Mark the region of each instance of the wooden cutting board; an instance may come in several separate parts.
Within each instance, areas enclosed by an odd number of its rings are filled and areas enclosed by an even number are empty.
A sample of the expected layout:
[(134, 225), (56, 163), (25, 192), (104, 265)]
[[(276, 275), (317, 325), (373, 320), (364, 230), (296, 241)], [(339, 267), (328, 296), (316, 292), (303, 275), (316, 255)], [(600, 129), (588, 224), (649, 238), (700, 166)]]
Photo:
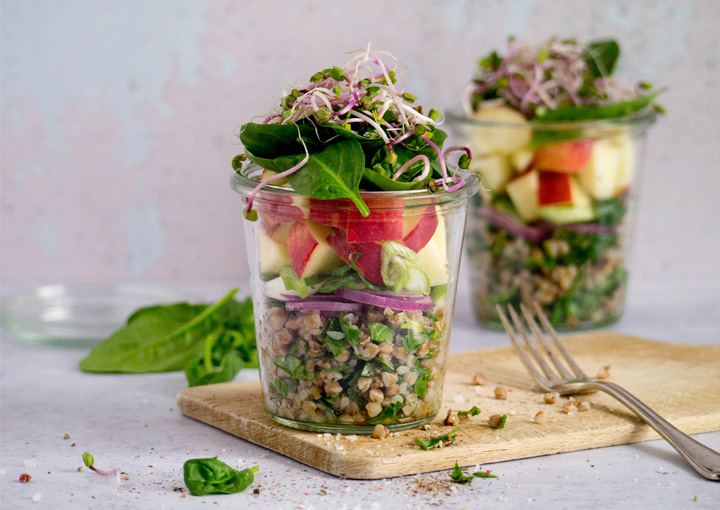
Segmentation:
[[(276, 424), (264, 412), (259, 381), (229, 383), (189, 388), (177, 395), (178, 408), (186, 415), (328, 473), (347, 478), (376, 479), (448, 469), (457, 461), (461, 467), (657, 439), (658, 435), (621, 404), (602, 392), (578, 397), (591, 403), (590, 411), (568, 415), (561, 410), (567, 399), (562, 397), (554, 404), (545, 404), (510, 346), (449, 355), (442, 408), (428, 431), (416, 429), (394, 433), (383, 441), (365, 436), (344, 436), (299, 431)], [(570, 351), (589, 375), (610, 364), (610, 380), (626, 388), (684, 432), (692, 434), (720, 430), (720, 345), (687, 345), (664, 343), (615, 333), (599, 331), (563, 337)], [(420, 450), (413, 442), (414, 437), (428, 438), (452, 430), (441, 424), (449, 409), (468, 410), (475, 404), (482, 409), (482, 414), (461, 422), (460, 431), (454, 444), (429, 451)], [(493, 414), (508, 415), (504, 429), (490, 429), (486, 420)], [(489, 381), (483, 386), (474, 386), (470, 380), (476, 371), (481, 371)], [(507, 400), (495, 400), (494, 389), (499, 384), (509, 389)], [(534, 423), (533, 416), (542, 409), (548, 420), (543, 424)]]

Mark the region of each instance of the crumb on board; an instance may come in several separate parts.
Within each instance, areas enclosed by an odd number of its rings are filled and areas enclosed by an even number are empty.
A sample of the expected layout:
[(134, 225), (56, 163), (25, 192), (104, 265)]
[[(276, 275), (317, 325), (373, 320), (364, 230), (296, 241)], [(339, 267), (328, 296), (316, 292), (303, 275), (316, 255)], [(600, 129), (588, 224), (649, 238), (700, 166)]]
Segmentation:
[(610, 365), (606, 365), (602, 367), (601, 367), (596, 374), (596, 378), (599, 379), (608, 379), (610, 376), (610, 372), (609, 374), (610, 369)]
[(486, 376), (481, 372), (475, 372), (472, 377), (472, 381), (474, 385), (478, 385), (481, 386), (486, 384), (487, 382)]
[(494, 394), (496, 399), (501, 400), (506, 400), (507, 398), (507, 393), (508, 393), (506, 388), (502, 386), (496, 386), (494, 390)]

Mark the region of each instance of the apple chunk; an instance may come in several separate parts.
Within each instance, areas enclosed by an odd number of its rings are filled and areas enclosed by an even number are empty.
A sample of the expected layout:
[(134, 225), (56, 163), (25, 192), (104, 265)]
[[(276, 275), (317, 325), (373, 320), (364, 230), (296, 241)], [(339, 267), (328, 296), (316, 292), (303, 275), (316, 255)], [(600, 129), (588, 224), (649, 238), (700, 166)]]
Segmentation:
[(279, 274), (281, 268), (285, 265), (290, 264), (290, 259), (287, 246), (283, 243), (277, 242), (269, 236), (261, 229), (259, 229), (258, 247), (260, 272), (262, 275)]
[(593, 140), (587, 139), (568, 142), (554, 143), (540, 148), (536, 150), (533, 162), (533, 166), (540, 169), (550, 171), (572, 173), (580, 172), (585, 166), (589, 160), (593, 144)]
[(448, 283), (448, 265), (446, 231), (444, 219), (441, 218), (433, 235), (429, 241), (417, 254), (420, 267), (427, 276), (431, 287)]
[(628, 133), (615, 137), (613, 141), (618, 148), (620, 153), (615, 185), (615, 194), (618, 194), (628, 189), (632, 182), (636, 164), (636, 154), (635, 143), (632, 137)]
[(538, 206), (542, 206), (554, 204), (572, 204), (571, 179), (569, 174), (543, 171), (539, 171), (538, 178)]
[(304, 278), (342, 266), (343, 262), (326, 240), (328, 236), (332, 231), (330, 228), (310, 221), (303, 220), (294, 222), (289, 232), (287, 245), (291, 264), (298, 276)]
[(584, 170), (578, 174), (579, 181), (584, 190), (588, 192), (593, 198), (600, 199), (607, 199), (614, 195), (621, 154), (619, 149), (611, 140), (597, 140), (593, 146), (590, 158), (588, 163)]
[(504, 190), (506, 184), (512, 176), (513, 172), (508, 159), (505, 155), (488, 155), (486, 156), (480, 156), (472, 160), (471, 169), (473, 172), (478, 173), (482, 176), (482, 184), (496, 193)]
[(532, 131), (529, 123), (523, 114), (506, 106), (493, 106), (480, 109), (473, 117), (481, 121), (487, 121), (488, 125), (477, 124), (470, 127), (469, 132), (470, 148), (474, 155), (479, 155), (501, 154), (506, 155), (523, 148), (529, 143), (532, 137)]
[(596, 218), (592, 200), (573, 177), (570, 177), (570, 182), (572, 201), (570, 204), (556, 204), (544, 206), (537, 209), (537, 215), (542, 218), (551, 222), (560, 224), (585, 222), (592, 221)]
[(420, 210), (412, 209), (406, 210), (403, 226), (403, 233), (402, 240), (404, 245), (416, 252), (424, 248), (433, 236), (438, 226), (438, 217), (435, 206), (431, 205)]
[(317, 199), (309, 198), (309, 219), (314, 222), (331, 227), (347, 230), (348, 220), (348, 212), (351, 202), (347, 199)]
[(383, 285), (383, 281), (381, 273), (381, 251), (382, 245), (374, 242), (364, 243), (349, 243), (346, 239), (345, 231), (340, 230), (333, 230), (327, 238), (329, 244), (343, 261), (348, 264), (354, 263), (360, 273), (371, 282), (378, 285)]
[(403, 199), (387, 197), (366, 197), (365, 201), (370, 211), (368, 216), (363, 216), (354, 205), (350, 206), (347, 212), (347, 241), (351, 243), (357, 243), (378, 242), (402, 239), (403, 231), (403, 209), (404, 203)]
[(522, 219), (527, 222), (535, 220), (537, 217), (539, 180), (538, 170), (532, 169), (509, 182), (506, 187), (509, 196), (515, 208)]

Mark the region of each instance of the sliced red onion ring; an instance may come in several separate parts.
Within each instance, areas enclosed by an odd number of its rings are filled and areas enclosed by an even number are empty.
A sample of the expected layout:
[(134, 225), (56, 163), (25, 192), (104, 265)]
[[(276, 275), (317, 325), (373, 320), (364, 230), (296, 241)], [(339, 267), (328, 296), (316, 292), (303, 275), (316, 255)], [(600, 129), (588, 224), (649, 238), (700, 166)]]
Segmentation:
[(601, 225), (593, 223), (580, 223), (576, 224), (557, 224), (556, 228), (578, 232), (583, 233), (587, 233), (608, 234), (613, 233), (617, 231), (618, 226)]
[(540, 242), (547, 238), (551, 234), (552, 230), (547, 224), (542, 224), (535, 226), (524, 225), (509, 215), (493, 208), (489, 206), (482, 206), (479, 210), (480, 215), (489, 223), (495, 227), (504, 229), (516, 235), (533, 242)]
[(358, 303), (353, 303), (333, 301), (301, 300), (303, 301), (288, 301), (285, 306), (287, 311), (298, 311), (315, 310), (323, 312), (358, 312), (362, 310), (362, 306)]
[(298, 295), (286, 294), (280, 294), (280, 297), (288, 301), (299, 301), (305, 299), (316, 301), (335, 301), (344, 302), (344, 300), (334, 293), (321, 294), (317, 293), (307, 297), (308, 298), (303, 298)]
[(433, 309), (434, 304), (430, 296), (424, 296), (419, 299), (408, 299), (401, 296), (381, 295), (373, 292), (369, 292), (362, 290), (354, 290), (343, 287), (336, 292), (344, 298), (355, 302), (382, 307), (388, 307), (392, 309), (406, 311), (427, 311)]

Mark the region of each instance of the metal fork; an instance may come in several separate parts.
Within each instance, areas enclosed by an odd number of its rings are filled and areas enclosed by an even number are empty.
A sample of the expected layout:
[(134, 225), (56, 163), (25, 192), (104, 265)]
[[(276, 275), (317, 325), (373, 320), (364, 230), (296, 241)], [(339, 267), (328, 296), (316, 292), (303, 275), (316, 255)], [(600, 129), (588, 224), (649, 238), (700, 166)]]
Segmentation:
[[(534, 312), (540, 320), (549, 340), (541, 331), (528, 308), (521, 303), (520, 307), (523, 315), (532, 333), (534, 340), (523, 325), (523, 321), (512, 306), (507, 307), (513, 322), (523, 341), (518, 340), (514, 330), (502, 308), (498, 305), (496, 309), (506, 331), (517, 353), (531, 376), (543, 390), (557, 392), (561, 395), (571, 395), (594, 392), (599, 390), (609, 394), (621, 402), (654, 429), (657, 433), (671, 444), (699, 474), (708, 479), (716, 481), (720, 480), (720, 454), (698, 442), (676, 428), (626, 390), (611, 382), (589, 378), (578, 365), (558, 338), (546, 316), (537, 303), (533, 303)], [(548, 361), (552, 363), (554, 370)]]

